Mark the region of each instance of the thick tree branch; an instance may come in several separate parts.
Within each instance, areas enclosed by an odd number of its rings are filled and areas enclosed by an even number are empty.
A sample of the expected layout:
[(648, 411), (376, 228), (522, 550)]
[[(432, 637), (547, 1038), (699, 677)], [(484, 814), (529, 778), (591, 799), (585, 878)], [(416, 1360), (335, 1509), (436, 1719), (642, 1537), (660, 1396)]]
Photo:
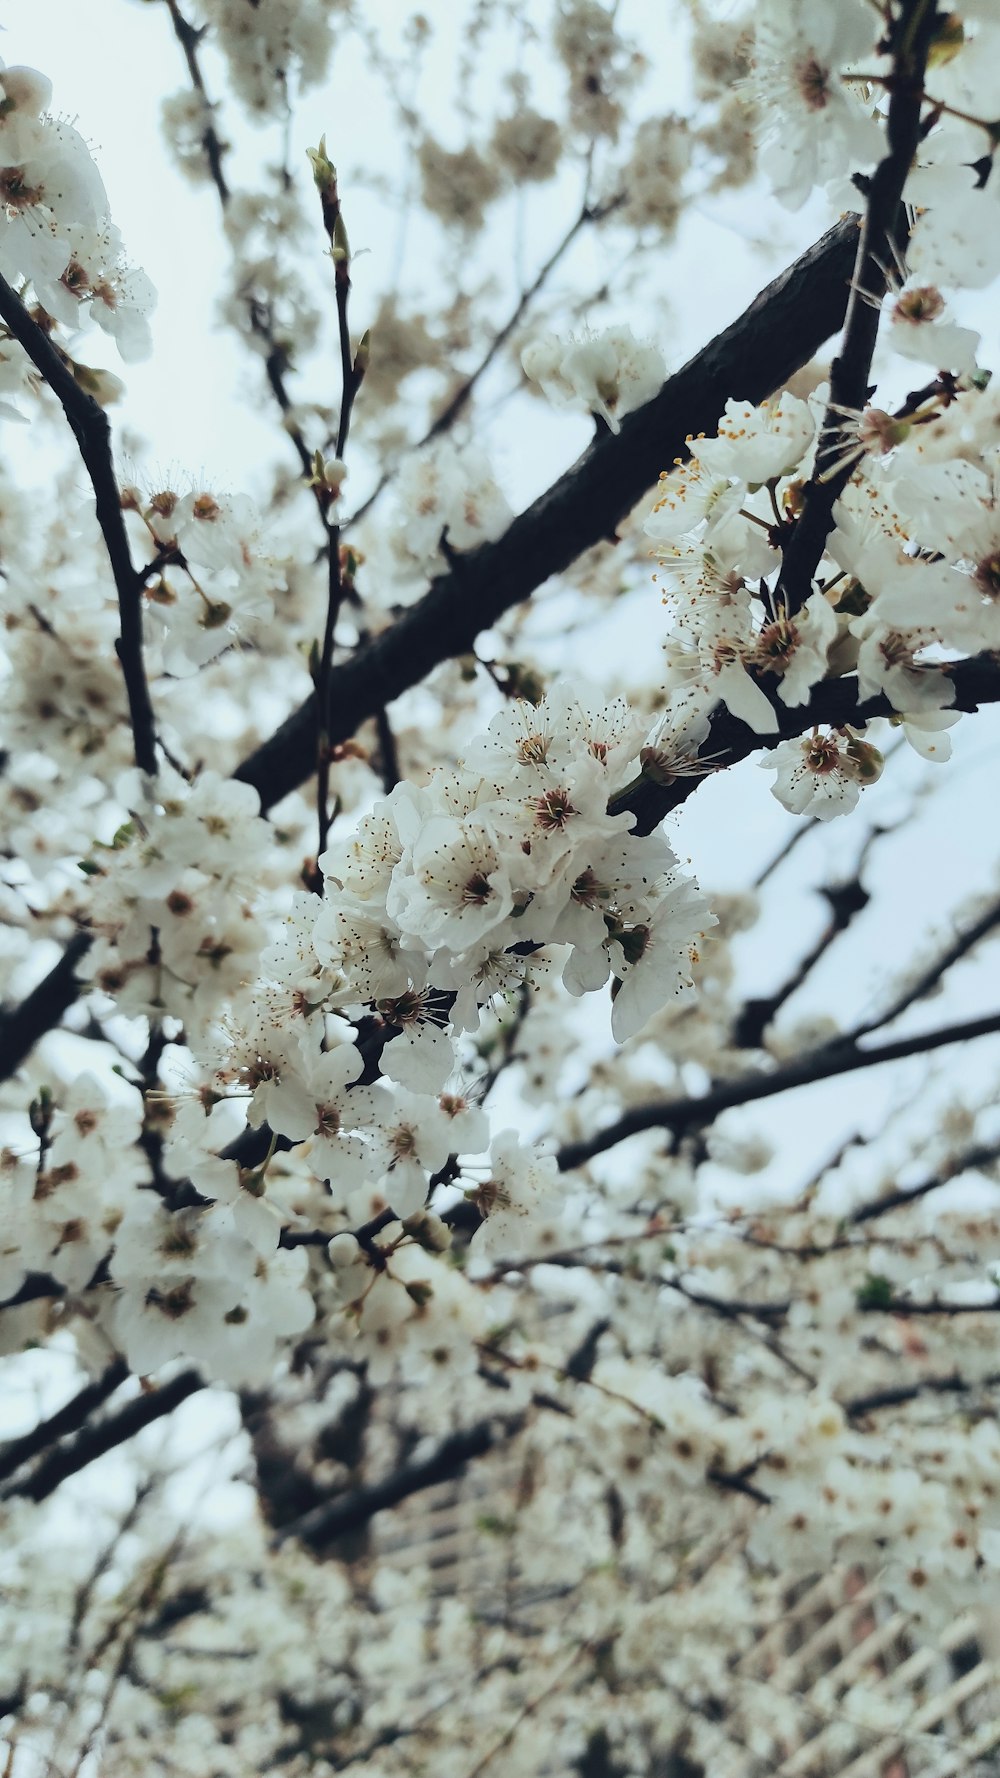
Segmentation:
[(856, 466), (856, 457), (844, 461), (840, 442), (845, 415), (860, 414), (867, 404), (869, 377), (888, 277), (908, 234), (901, 196), (919, 143), (924, 80), (931, 41), (937, 20), (935, 0), (903, 0), (889, 37), (893, 65), (886, 127), (888, 151), (871, 178), (841, 347), (831, 367), (829, 402), (821, 431), (814, 475), (804, 491), (802, 509), (784, 554), (778, 592), (791, 611), (799, 609), (808, 596), (832, 525), (833, 508)]
[(92, 484), (98, 523), (102, 532), (118, 596), (120, 637), (116, 646), (124, 677), (137, 766), (153, 775), (157, 769), (154, 719), (142, 653), (142, 578), (132, 562), (113, 465), (110, 425), (104, 410), (80, 387), (58, 350), (34, 320), (7, 281), (0, 274), (0, 317), (30, 358), (40, 376), (61, 403)]
[[(437, 578), (423, 599), (331, 674), (332, 744), (350, 738), (364, 721), (424, 678), (440, 663), (470, 651), (478, 634), (603, 539), (613, 537), (617, 526), (654, 484), (661, 470), (686, 449), (687, 435), (713, 429), (728, 397), (762, 400), (804, 363), (843, 321), (859, 223), (853, 215), (840, 222), (759, 295), (742, 316), (668, 380), (653, 400), (623, 420), (619, 435), (601, 434), (578, 462), (514, 522), (500, 539), (464, 556), (456, 569)], [(312, 695), (271, 737), (238, 767), (235, 777), (256, 786), (266, 810), (310, 776), (315, 764), (316, 710)]]
[(90, 934), (82, 932), (74, 936), (55, 965), (18, 1007), (0, 1011), (0, 1081), (9, 1078), (44, 1034), (59, 1022), (64, 1013), (77, 999), (81, 988), (75, 976), (76, 967), (91, 946)]
[(85, 1386), (64, 1406), (38, 1423), (31, 1431), (0, 1446), (0, 1480), (4, 1480), (59, 1440), (79, 1430), (95, 1410), (99, 1408), (130, 1375), (128, 1367), (120, 1357), (108, 1367), (100, 1378)]
[(25, 1497), (37, 1503), (46, 1498), (67, 1479), (110, 1451), (129, 1441), (149, 1425), (171, 1413), (189, 1396), (205, 1387), (204, 1381), (196, 1371), (190, 1369), (181, 1372), (160, 1386), (136, 1397), (119, 1410), (81, 1431), (76, 1438), (53, 1448), (26, 1478), (7, 1487), (0, 1498)]
[(1000, 1013), (905, 1037), (868, 1049), (861, 1049), (852, 1038), (842, 1039), (818, 1049), (800, 1061), (760, 1074), (726, 1082), (697, 1098), (664, 1100), (633, 1108), (615, 1122), (586, 1139), (565, 1145), (558, 1154), (559, 1167), (566, 1170), (580, 1165), (634, 1135), (653, 1128), (667, 1128), (674, 1136), (709, 1124), (725, 1110), (820, 1081), (1000, 1032)]
[(293, 1536), (314, 1546), (327, 1544), (334, 1539), (367, 1523), (378, 1513), (396, 1505), (409, 1496), (456, 1475), (472, 1460), (483, 1455), (504, 1439), (514, 1436), (523, 1424), (523, 1416), (507, 1423), (482, 1421), (468, 1429), (448, 1435), (427, 1458), (404, 1465), (380, 1481), (334, 1498), (292, 1521), (273, 1536), (272, 1547), (278, 1547), (288, 1538)]

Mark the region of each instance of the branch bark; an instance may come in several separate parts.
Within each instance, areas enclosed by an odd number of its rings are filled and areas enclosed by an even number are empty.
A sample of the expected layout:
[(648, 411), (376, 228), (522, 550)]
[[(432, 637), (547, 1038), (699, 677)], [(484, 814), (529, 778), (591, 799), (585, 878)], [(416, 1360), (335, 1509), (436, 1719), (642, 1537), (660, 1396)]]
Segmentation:
[[(773, 749), (783, 740), (798, 736), (817, 725), (834, 727), (861, 726), (879, 717), (892, 718), (896, 713), (884, 694), (862, 700), (855, 677), (823, 680), (814, 687), (807, 704), (790, 710), (777, 699), (774, 705), (777, 730), (773, 735), (760, 736), (721, 705), (714, 712), (703, 753), (717, 760), (716, 770), (725, 769), (758, 751)], [(629, 810), (636, 814), (635, 833), (648, 834), (692, 794), (702, 780), (700, 776), (684, 776), (667, 785), (644, 777), (608, 804), (611, 814)], [(953, 664), (948, 669), (955, 687), (954, 709), (967, 714), (1000, 700), (1000, 664), (995, 654), (985, 653)]]
[(515, 1434), (523, 1423), (523, 1417), (502, 1425), (485, 1420), (445, 1438), (427, 1458), (404, 1465), (380, 1481), (334, 1498), (284, 1526), (272, 1539), (272, 1547), (278, 1547), (291, 1536), (313, 1545), (327, 1544), (336, 1538), (365, 1524), (379, 1512), (396, 1505), (409, 1496), (458, 1474), (468, 1462), (486, 1453), (502, 1440)]

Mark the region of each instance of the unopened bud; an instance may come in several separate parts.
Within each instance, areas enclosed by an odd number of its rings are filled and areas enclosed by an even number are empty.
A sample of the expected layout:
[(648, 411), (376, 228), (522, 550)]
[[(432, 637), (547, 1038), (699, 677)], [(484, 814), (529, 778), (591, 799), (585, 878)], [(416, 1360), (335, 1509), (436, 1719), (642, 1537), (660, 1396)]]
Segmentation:
[(955, 58), (963, 46), (965, 39), (964, 25), (961, 16), (954, 11), (940, 19), (931, 40), (928, 56), (928, 68), (941, 67)]
[(338, 210), (333, 226), (332, 245), (332, 254), (335, 264), (347, 266), (350, 260), (350, 250), (348, 237), (342, 213)]
[(417, 1245), (429, 1252), (446, 1252), (453, 1242), (451, 1231), (441, 1218), (428, 1210), (422, 1209), (413, 1216), (405, 1220), (402, 1225), (405, 1232)]
[(336, 192), (337, 176), (336, 169), (327, 154), (325, 134), (324, 133), (316, 150), (307, 148), (306, 153), (311, 165), (315, 184), (322, 195), (330, 191)]
[(878, 749), (868, 742), (852, 738), (848, 743), (846, 751), (858, 780), (863, 783), (875, 783), (880, 777), (884, 767), (884, 757)]

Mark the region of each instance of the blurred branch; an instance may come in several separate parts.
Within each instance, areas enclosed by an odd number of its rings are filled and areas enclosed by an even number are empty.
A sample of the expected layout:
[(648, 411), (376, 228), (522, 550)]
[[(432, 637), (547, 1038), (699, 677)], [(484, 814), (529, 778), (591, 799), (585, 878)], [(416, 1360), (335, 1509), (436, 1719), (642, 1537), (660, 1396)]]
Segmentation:
[(754, 1048), (758, 1046), (765, 1030), (781, 1008), (803, 984), (837, 938), (848, 930), (854, 919), (863, 912), (870, 898), (861, 881), (860, 873), (868, 853), (882, 830), (874, 828), (866, 838), (852, 876), (842, 883), (819, 886), (818, 893), (827, 903), (831, 916), (815, 943), (772, 994), (746, 1000), (733, 1024), (733, 1041), (739, 1048)]
[(105, 1371), (101, 1377), (85, 1386), (64, 1406), (38, 1423), (31, 1431), (0, 1446), (0, 1481), (5, 1480), (55, 1442), (79, 1429), (96, 1409), (100, 1407), (131, 1374), (123, 1359), (117, 1358)]
[[(467, 406), (479, 383), (512, 336), (530, 305), (586, 225), (601, 222), (621, 206), (625, 196), (619, 195), (599, 207), (584, 203), (579, 213), (544, 263), (530, 285), (523, 289), (508, 319), (492, 337), (489, 345), (475, 369), (466, 376), (421, 437), (409, 448), (419, 451), (449, 429)], [(345, 529), (359, 522), (369, 511), (395, 475), (391, 468), (383, 474), (370, 494), (345, 524)]]
[(456, 1475), (472, 1460), (483, 1455), (504, 1439), (514, 1436), (523, 1426), (523, 1416), (508, 1422), (482, 1421), (468, 1429), (454, 1433), (445, 1438), (427, 1458), (405, 1464), (379, 1482), (348, 1492), (315, 1508), (281, 1528), (272, 1538), (272, 1547), (278, 1547), (291, 1536), (313, 1545), (324, 1544), (365, 1524), (378, 1513), (396, 1505), (409, 1496)]
[(675, 1135), (711, 1123), (722, 1111), (810, 1084), (931, 1051), (956, 1043), (1000, 1032), (1000, 1012), (895, 1040), (867, 1050), (859, 1048), (853, 1038), (839, 1039), (816, 1050), (798, 1062), (787, 1064), (771, 1071), (723, 1083), (701, 1097), (658, 1101), (634, 1108), (593, 1136), (564, 1146), (557, 1155), (560, 1169), (574, 1168), (632, 1136), (652, 1128), (666, 1128)]
[[(288, 346), (276, 335), (269, 307), (251, 292), (242, 291), (241, 296), (245, 303), (251, 331), (264, 347), (264, 365), (267, 382), (282, 417), (282, 429), (292, 442), (307, 483), (312, 473), (312, 457), (300, 427), (294, 417), (294, 405), (285, 385), (285, 375), (288, 368)], [(210, 173), (224, 215), (231, 195), (222, 160), (229, 147), (220, 138), (214, 124), (215, 104), (209, 99), (198, 52), (205, 29), (193, 27), (181, 12), (176, 0), (166, 0), (173, 30), (184, 56), (192, 86), (211, 116), (201, 137)], [(326, 521), (319, 490), (315, 490), (316, 500), (325, 531)]]
[(915, 1383), (888, 1387), (862, 1396), (855, 1397), (841, 1404), (848, 1418), (856, 1419), (889, 1407), (905, 1405), (924, 1394), (965, 1394), (996, 1389), (1000, 1384), (1000, 1373), (992, 1373), (982, 1378), (969, 1380), (955, 1372), (945, 1376), (923, 1378)]
[(854, 1226), (876, 1219), (897, 1208), (904, 1208), (942, 1188), (965, 1172), (987, 1168), (1000, 1158), (1000, 1139), (971, 1147), (949, 1160), (948, 1166), (914, 1186), (898, 1188), (874, 1200), (856, 1207), (847, 1217), (847, 1222)]
[(18, 1007), (0, 1011), (0, 1081), (9, 1078), (29, 1054), (37, 1041), (56, 1024), (78, 997), (81, 988), (75, 976), (76, 966), (86, 954), (92, 942), (90, 934), (79, 932), (71, 939), (56, 964)]
[(5, 278), (0, 274), (0, 318), (24, 349), (40, 376), (59, 401), (75, 438), (93, 488), (97, 519), (105, 544), (118, 597), (120, 633), (116, 648), (124, 676), (136, 762), (143, 771), (154, 776), (157, 770), (155, 726), (142, 652), (142, 577), (132, 562), (113, 463), (110, 423), (102, 407), (81, 387), (55, 345), (40, 328)]
[(953, 941), (904, 988), (891, 1000), (887, 1008), (857, 1028), (855, 1035), (860, 1037), (889, 1024), (912, 1005), (924, 998), (935, 989), (952, 966), (966, 956), (986, 937), (1000, 927), (1000, 897), (987, 904), (979, 918), (968, 927), (955, 935)]
[(148, 1426), (172, 1413), (186, 1398), (207, 1386), (196, 1371), (189, 1369), (177, 1374), (159, 1387), (151, 1388), (134, 1398), (119, 1410), (85, 1429), (74, 1439), (52, 1449), (24, 1480), (10, 1484), (0, 1495), (0, 1500), (18, 1496), (38, 1502), (48, 1497), (67, 1479), (85, 1468), (109, 1451), (129, 1441)]
[(197, 93), (209, 115), (202, 136), (202, 144), (211, 175), (223, 206), (227, 205), (230, 195), (223, 165), (223, 158), (229, 146), (220, 139), (212, 120), (215, 108), (208, 97), (197, 52), (204, 30), (195, 28), (182, 15), (175, 0), (165, 0), (174, 32), (183, 52), (192, 86)]

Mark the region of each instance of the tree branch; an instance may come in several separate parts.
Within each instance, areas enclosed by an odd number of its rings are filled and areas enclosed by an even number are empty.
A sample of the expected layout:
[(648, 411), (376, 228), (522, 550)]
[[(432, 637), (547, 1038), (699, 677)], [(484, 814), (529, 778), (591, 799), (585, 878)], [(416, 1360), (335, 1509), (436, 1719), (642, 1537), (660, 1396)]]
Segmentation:
[(0, 1011), (0, 1081), (9, 1078), (43, 1035), (57, 1023), (79, 995), (80, 986), (75, 976), (75, 968), (90, 948), (92, 941), (90, 934), (79, 932), (71, 939), (56, 964), (17, 1008)]
[(904, 1208), (949, 1184), (963, 1173), (985, 1168), (1000, 1158), (1000, 1140), (968, 1148), (949, 1163), (947, 1170), (933, 1175), (913, 1186), (898, 1188), (874, 1200), (858, 1206), (845, 1219), (854, 1227), (876, 1219), (898, 1208)]
[[(777, 729), (773, 735), (758, 735), (721, 705), (715, 709), (703, 753), (720, 762), (716, 769), (725, 769), (760, 750), (772, 750), (783, 740), (796, 737), (816, 725), (835, 727), (861, 726), (877, 718), (891, 718), (897, 713), (884, 695), (859, 699), (858, 683), (854, 676), (824, 680), (813, 687), (808, 704), (790, 710), (777, 699), (774, 706)], [(637, 816), (634, 832), (647, 835), (692, 794), (702, 780), (699, 776), (683, 776), (666, 785), (644, 776), (608, 804), (610, 814), (631, 810)], [(966, 714), (1000, 701), (1000, 663), (994, 653), (984, 653), (950, 665), (948, 671), (956, 690), (953, 708)]]
[(905, 1405), (924, 1394), (965, 1394), (980, 1390), (991, 1390), (1000, 1386), (1000, 1373), (992, 1373), (980, 1379), (968, 1380), (956, 1372), (945, 1376), (924, 1378), (914, 1383), (887, 1387), (864, 1396), (855, 1397), (842, 1404), (844, 1413), (851, 1419), (861, 1418), (871, 1413), (890, 1407)]
[(116, 1413), (86, 1428), (74, 1439), (51, 1450), (23, 1481), (10, 1484), (0, 1495), (2, 1499), (19, 1496), (38, 1502), (48, 1497), (67, 1479), (110, 1451), (129, 1441), (149, 1425), (171, 1413), (189, 1396), (205, 1387), (204, 1381), (196, 1371), (188, 1369), (179, 1373), (159, 1387), (137, 1396)]
[(154, 718), (142, 655), (142, 578), (132, 562), (113, 465), (110, 425), (104, 410), (79, 385), (57, 349), (33, 319), (14, 290), (0, 274), (0, 317), (31, 359), (43, 381), (58, 398), (75, 438), (93, 487), (98, 523), (102, 532), (118, 596), (120, 636), (116, 647), (124, 677), (137, 766), (153, 776), (157, 770)]
[(851, 1039), (842, 1039), (818, 1049), (804, 1059), (766, 1073), (726, 1082), (698, 1098), (665, 1100), (634, 1108), (610, 1125), (590, 1137), (564, 1146), (556, 1156), (561, 1170), (579, 1166), (631, 1136), (653, 1128), (667, 1128), (675, 1136), (693, 1128), (706, 1126), (725, 1110), (820, 1081), (927, 1052), (949, 1045), (1000, 1032), (1000, 1013), (904, 1037), (864, 1051)]
[(183, 17), (175, 0), (166, 0), (175, 36), (183, 52), (192, 86), (201, 100), (209, 116), (202, 137), (202, 143), (212, 180), (224, 208), (228, 204), (230, 193), (222, 162), (228, 146), (222, 142), (211, 119), (215, 108), (208, 97), (197, 53), (202, 33)]
[(64, 1406), (38, 1423), (31, 1431), (0, 1446), (0, 1480), (5, 1480), (55, 1442), (80, 1428), (94, 1411), (101, 1406), (130, 1375), (128, 1365), (119, 1357), (105, 1371), (102, 1376), (84, 1387)]
[[(665, 464), (685, 452), (687, 435), (714, 428), (728, 398), (763, 399), (800, 367), (841, 323), (857, 237), (858, 218), (844, 218), (759, 295), (742, 316), (668, 380), (654, 399), (622, 421), (620, 434), (602, 433), (574, 466), (512, 523), (503, 537), (463, 556), (459, 569), (437, 577), (422, 599), (331, 674), (332, 744), (350, 738), (362, 722), (423, 679), (441, 662), (471, 651), (477, 635), (614, 530), (654, 483)], [(316, 707), (312, 695), (235, 772), (236, 779), (255, 785), (265, 811), (309, 777), (315, 766)]]
[(813, 477), (804, 489), (802, 509), (785, 550), (777, 594), (792, 612), (802, 607), (809, 594), (832, 524), (834, 506), (858, 461), (849, 455), (836, 470), (832, 466), (844, 455), (840, 444), (845, 414), (860, 413), (868, 402), (868, 383), (888, 276), (908, 232), (901, 196), (919, 143), (924, 77), (936, 19), (936, 0), (903, 0), (889, 39), (893, 64), (886, 129), (889, 150), (871, 177), (840, 351), (831, 366), (829, 401), (820, 434)]
[(448, 1435), (427, 1458), (406, 1464), (380, 1481), (344, 1494), (312, 1509), (277, 1532), (272, 1539), (272, 1547), (278, 1547), (291, 1536), (314, 1545), (324, 1544), (367, 1523), (380, 1512), (396, 1505), (409, 1496), (458, 1474), (470, 1460), (483, 1455), (504, 1439), (514, 1436), (523, 1424), (523, 1416), (501, 1425), (492, 1421), (482, 1421), (470, 1428)]

